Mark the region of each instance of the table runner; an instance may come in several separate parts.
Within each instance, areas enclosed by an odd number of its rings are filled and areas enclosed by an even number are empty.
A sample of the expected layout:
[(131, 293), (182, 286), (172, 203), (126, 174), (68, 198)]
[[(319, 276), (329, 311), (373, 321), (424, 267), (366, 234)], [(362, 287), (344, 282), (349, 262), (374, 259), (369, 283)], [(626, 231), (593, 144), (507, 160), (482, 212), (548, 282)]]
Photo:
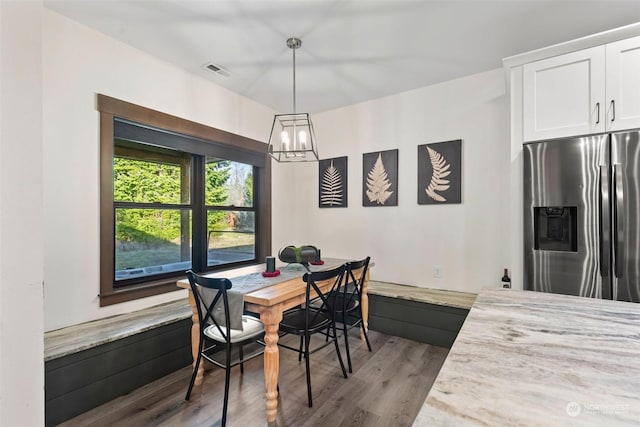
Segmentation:
[[(229, 307), (230, 325), (231, 329), (238, 329), (242, 330), (242, 317), (244, 310), (244, 295), (248, 293), (294, 279), (303, 275), (309, 271), (302, 264), (288, 264), (279, 267), (281, 274), (275, 277), (263, 277), (261, 272), (253, 273), (237, 277), (231, 278), (232, 288), (227, 291)], [(324, 260), (325, 264), (316, 266), (310, 264), (308, 269), (312, 272), (322, 271), (337, 267), (348, 261), (343, 259), (328, 258)], [(217, 322), (221, 325), (226, 325), (222, 301), (219, 301), (214, 309), (214, 316)]]

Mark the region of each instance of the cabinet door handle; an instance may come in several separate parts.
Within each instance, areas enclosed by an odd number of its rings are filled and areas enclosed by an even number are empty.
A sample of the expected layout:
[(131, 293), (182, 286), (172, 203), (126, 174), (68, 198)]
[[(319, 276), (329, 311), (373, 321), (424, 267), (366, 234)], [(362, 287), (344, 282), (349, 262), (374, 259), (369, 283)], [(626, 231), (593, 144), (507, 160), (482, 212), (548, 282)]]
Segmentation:
[(612, 123), (615, 119), (615, 100), (612, 99), (611, 102), (612, 116), (611, 121)]
[(595, 123), (596, 125), (599, 124), (600, 118), (600, 103), (598, 102), (596, 103), (597, 115), (597, 119)]

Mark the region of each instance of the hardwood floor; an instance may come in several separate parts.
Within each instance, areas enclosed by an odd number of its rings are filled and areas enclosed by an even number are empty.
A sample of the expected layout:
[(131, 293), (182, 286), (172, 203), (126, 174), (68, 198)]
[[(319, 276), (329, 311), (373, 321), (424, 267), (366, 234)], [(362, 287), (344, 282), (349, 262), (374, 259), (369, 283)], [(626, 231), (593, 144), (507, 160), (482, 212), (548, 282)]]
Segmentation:
[[(370, 338), (373, 351), (369, 353), (355, 333), (349, 334), (353, 371), (346, 380), (342, 376), (333, 346), (328, 346), (311, 356), (311, 379), (314, 407), (308, 409), (307, 402), (304, 363), (298, 363), (296, 352), (280, 349), (280, 392), (277, 421), (271, 426), (410, 426), (417, 414), (446, 357), (448, 349), (428, 345), (371, 331)], [(194, 427), (219, 425), (221, 420), (224, 370), (207, 365), (203, 386), (195, 387), (189, 402), (184, 400), (192, 369), (187, 367), (65, 422), (60, 426), (183, 426)], [(243, 376), (237, 367), (232, 370), (227, 423), (230, 427), (237, 426), (245, 427), (266, 425), (264, 399), (264, 383), (262, 357), (246, 362)], [(297, 337), (286, 337), (287, 342), (297, 342)], [(343, 341), (341, 348), (346, 363)]]

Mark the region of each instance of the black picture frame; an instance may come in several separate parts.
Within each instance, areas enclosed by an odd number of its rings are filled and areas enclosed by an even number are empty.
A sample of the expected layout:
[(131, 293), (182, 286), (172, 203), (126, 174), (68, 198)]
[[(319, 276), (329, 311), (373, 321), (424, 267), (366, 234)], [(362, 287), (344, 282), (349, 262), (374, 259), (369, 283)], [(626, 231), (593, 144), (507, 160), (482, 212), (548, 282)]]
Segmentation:
[(348, 156), (325, 159), (319, 161), (318, 192), (318, 208), (344, 208), (348, 206)]
[(382, 151), (363, 154), (362, 200), (362, 206), (398, 206), (398, 149)]
[(417, 145), (418, 176), (417, 195), (417, 201), (419, 205), (449, 204), (462, 204), (462, 139), (443, 142)]

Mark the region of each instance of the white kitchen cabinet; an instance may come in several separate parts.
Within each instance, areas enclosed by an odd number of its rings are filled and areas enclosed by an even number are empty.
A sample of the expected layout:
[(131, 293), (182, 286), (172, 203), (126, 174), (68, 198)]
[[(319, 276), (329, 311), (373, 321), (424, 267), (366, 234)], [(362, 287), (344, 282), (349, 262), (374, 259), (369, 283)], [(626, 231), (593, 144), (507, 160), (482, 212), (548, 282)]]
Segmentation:
[(640, 36), (605, 45), (606, 47), (606, 95), (607, 99), (606, 120), (607, 130), (613, 131), (640, 128)]
[(605, 46), (599, 46), (526, 64), (523, 68), (523, 137), (524, 142), (594, 133), (605, 132)]
[(640, 128), (640, 36), (626, 39), (525, 64), (523, 68), (523, 142), (630, 129)]

